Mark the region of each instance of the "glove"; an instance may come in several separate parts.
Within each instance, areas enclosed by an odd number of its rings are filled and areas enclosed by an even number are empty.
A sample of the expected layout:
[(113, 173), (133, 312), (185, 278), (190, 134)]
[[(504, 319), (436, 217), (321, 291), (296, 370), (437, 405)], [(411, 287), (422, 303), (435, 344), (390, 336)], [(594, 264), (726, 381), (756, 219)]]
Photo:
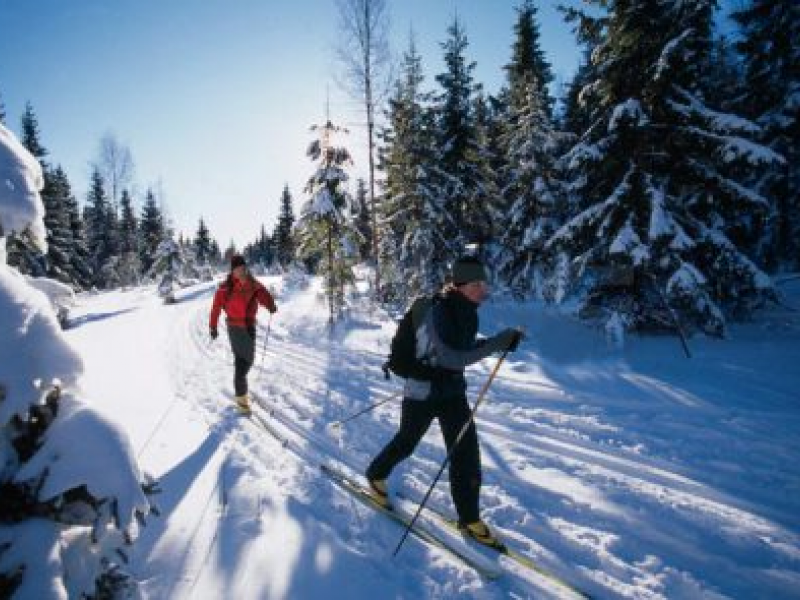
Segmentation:
[(508, 349), (509, 352), (514, 352), (517, 350), (520, 343), (524, 337), (524, 335), (522, 331), (518, 329), (513, 329), (515, 336), (511, 343), (509, 344)]
[(210, 336), (212, 340), (216, 340), (218, 336), (218, 330), (215, 328), (211, 328), (209, 332)]
[(488, 340), (487, 342), (492, 349), (493, 352), (498, 352), (507, 351), (512, 352), (516, 350), (519, 344), (522, 334), (519, 330), (510, 328), (509, 328), (502, 331)]

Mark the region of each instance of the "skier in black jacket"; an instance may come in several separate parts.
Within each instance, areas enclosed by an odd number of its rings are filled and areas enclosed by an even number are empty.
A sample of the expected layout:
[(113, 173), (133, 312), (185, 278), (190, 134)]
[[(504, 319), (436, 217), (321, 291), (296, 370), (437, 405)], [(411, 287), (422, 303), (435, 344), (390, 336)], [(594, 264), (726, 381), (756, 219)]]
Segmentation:
[[(519, 330), (507, 329), (488, 339), (477, 340), (478, 324), (478, 307), (488, 296), (487, 271), (477, 258), (466, 257), (455, 261), (452, 270), (452, 282), (435, 299), (416, 332), (417, 360), (431, 367), (429, 380), (406, 378), (399, 431), (367, 467), (366, 476), (374, 497), (385, 506), (389, 504), (386, 480), (395, 466), (411, 455), (434, 418), (438, 419), (448, 452), (470, 416), (470, 407), (467, 401), (464, 368), (496, 352), (516, 349), (521, 337)], [(480, 454), (475, 424), (473, 421), (452, 453), (449, 469), (451, 493), (458, 515), (460, 528), (483, 544), (496, 543), (494, 535), (479, 517), (479, 493), (481, 482)]]

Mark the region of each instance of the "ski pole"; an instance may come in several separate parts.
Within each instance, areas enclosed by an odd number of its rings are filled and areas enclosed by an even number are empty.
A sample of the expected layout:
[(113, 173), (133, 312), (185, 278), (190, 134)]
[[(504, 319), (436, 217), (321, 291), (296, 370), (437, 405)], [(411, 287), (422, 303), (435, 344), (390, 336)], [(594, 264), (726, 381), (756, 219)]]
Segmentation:
[(359, 411), (343, 419), (331, 422), (330, 427), (337, 428), (369, 411), (373, 410), (389, 401), (397, 398), (401, 396), (403, 392), (398, 392)]
[(272, 313), (270, 313), (268, 319), (266, 330), (264, 337), (262, 345), (262, 352), (261, 361), (259, 367), (262, 367), (265, 358), (268, 339), (270, 334), (272, 317)]
[(692, 358), (686, 336), (680, 324), (678, 317), (673, 308), (669, 305), (663, 292), (659, 286), (655, 276), (651, 275), (653, 286), (661, 301), (668, 313), (671, 317), (675, 328), (678, 333), (682, 346), (687, 358)]
[(453, 444), (449, 450), (438, 472), (405, 530), (393, 553), (393, 557), (397, 555), (433, 491), (434, 488), (449, 463), (456, 448), (465, 434), (469, 427), (474, 421), (475, 415), (498, 371), (510, 349), (506, 349), (500, 357), (479, 393), (474, 406), (471, 411), (468, 419), (464, 424), (458, 434)]
[(263, 372), (263, 365), (265, 360), (267, 345), (271, 327), (272, 313), (270, 313), (268, 319), (266, 330), (262, 344), (262, 351), (261, 356), (259, 360), (258, 366), (257, 383), (261, 384), (261, 380)]

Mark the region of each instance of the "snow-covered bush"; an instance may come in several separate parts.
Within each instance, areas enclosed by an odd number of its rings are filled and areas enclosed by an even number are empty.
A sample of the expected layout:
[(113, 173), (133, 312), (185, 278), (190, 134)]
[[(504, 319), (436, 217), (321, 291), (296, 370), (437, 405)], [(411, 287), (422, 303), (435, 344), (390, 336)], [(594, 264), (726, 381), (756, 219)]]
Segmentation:
[(50, 278), (40, 277), (26, 277), (27, 284), (45, 294), (49, 301), (62, 329), (66, 329), (68, 326), (70, 308), (75, 305), (75, 295), (73, 290), (70, 286)]
[(42, 187), (41, 167), (5, 127), (0, 124), (0, 331), (4, 332), (0, 345), (0, 539), (0, 597), (50, 599), (132, 596), (135, 588), (119, 565), (124, 546), (134, 540), (139, 518), (151, 510), (139, 470), (124, 432), (80, 399), (76, 384), (82, 369), (81, 359), (65, 341), (49, 299), (7, 264), (6, 236), (15, 231), (30, 230), (36, 243), (45, 250), (42, 202), (37, 191)]
[(164, 299), (165, 303), (170, 304), (175, 302), (174, 292), (182, 287), (181, 282), (186, 261), (180, 246), (173, 239), (166, 239), (158, 246), (155, 259), (149, 275), (159, 279), (158, 288), (159, 295)]
[(296, 263), (292, 263), (287, 270), (284, 276), (283, 281), (284, 285), (287, 290), (303, 290), (308, 288), (310, 282), (310, 278), (308, 272), (303, 267)]

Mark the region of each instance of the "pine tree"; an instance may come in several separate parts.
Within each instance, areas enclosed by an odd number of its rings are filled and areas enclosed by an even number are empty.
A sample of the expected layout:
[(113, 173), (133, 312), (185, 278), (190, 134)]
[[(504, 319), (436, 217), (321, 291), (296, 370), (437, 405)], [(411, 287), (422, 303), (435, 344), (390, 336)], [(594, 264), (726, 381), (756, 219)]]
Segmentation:
[(438, 193), (437, 182), (445, 180), (434, 157), (435, 135), (435, 114), (428, 106), (432, 101), (431, 94), (422, 91), (423, 75), (421, 59), (412, 36), (403, 59), (401, 74), (395, 85), (389, 104), (388, 125), (382, 136), (381, 168), (385, 173), (385, 192), (380, 205), (383, 230), (381, 241), (382, 262), (385, 267), (385, 299), (405, 303), (408, 298), (421, 293), (432, 293), (440, 288), (445, 279), (448, 262), (458, 251), (444, 232), (457, 229), (445, 207), (443, 195)]
[(70, 272), (78, 289), (90, 289), (93, 276), (91, 265), (91, 258), (88, 246), (85, 226), (79, 209), (78, 201), (70, 191), (64, 202), (70, 229), (70, 238), (72, 242), (69, 255), (70, 259)]
[(211, 265), (215, 257), (213, 250), (210, 232), (205, 223), (204, 219), (201, 216), (199, 223), (197, 232), (193, 243), (194, 249), (194, 253), (196, 260), (199, 265)]
[(714, 106), (725, 111), (739, 111), (739, 106), (742, 82), (744, 76), (742, 70), (741, 62), (736, 54), (733, 44), (724, 36), (719, 36), (713, 40), (709, 53), (708, 66), (704, 77), (708, 80), (704, 97), (705, 102), (710, 106)]
[[(714, 334), (724, 334), (725, 310), (748, 312), (775, 293), (769, 280), (741, 250), (767, 205), (763, 197), (743, 183), (747, 173), (776, 156), (753, 142), (758, 128), (742, 118), (713, 111), (703, 103), (704, 74), (708, 62), (714, 1), (706, 0), (694, 2), (643, 0), (603, 2), (609, 13), (603, 23), (605, 35), (594, 53), (597, 77), (583, 93), (596, 105), (596, 120), (566, 157), (579, 210), (548, 242), (548, 250), (569, 254), (589, 292), (584, 307), (598, 307), (608, 323), (623, 323), (628, 327), (656, 326), (668, 320), (665, 302), (678, 313), (682, 321)], [(583, 14), (584, 21), (597, 21)]]
[(134, 211), (132, 197), (126, 188), (121, 194), (120, 203), (119, 238), (119, 250), (121, 254), (130, 253), (137, 253), (138, 249), (138, 222)]
[(298, 224), (300, 243), (298, 250), (305, 258), (324, 257), (323, 266), (329, 303), (331, 325), (344, 308), (344, 286), (353, 282), (352, 267), (357, 259), (356, 233), (347, 217), (352, 200), (345, 186), (349, 177), (345, 169), (351, 162), (350, 152), (344, 147), (334, 145), (334, 136), (347, 132), (329, 120), (322, 126), (313, 126), (311, 131), (319, 131), (319, 138), (310, 144), (307, 154), (311, 159), (318, 162), (317, 168), (308, 181), (306, 188), (309, 198), (302, 210)]
[(166, 228), (162, 212), (158, 206), (156, 200), (155, 195), (152, 189), (148, 189), (145, 198), (145, 202), (142, 208), (142, 214), (140, 219), (139, 238), (139, 246), (140, 258), (143, 272), (149, 272), (154, 262), (157, 250), (159, 246), (166, 236)]
[(781, 264), (793, 269), (800, 268), (800, 43), (800, 8), (790, 0), (752, 0), (749, 6), (731, 15), (742, 27), (742, 39), (737, 46), (744, 60), (745, 85), (741, 108), (745, 115), (757, 121), (765, 130), (764, 138), (767, 145), (785, 158), (785, 163), (774, 167), (757, 183), (758, 189), (773, 201), (773, 216), (768, 227), (769, 239), (764, 253), (769, 265), (774, 267)]
[(285, 185), (280, 201), (281, 207), (279, 218), (272, 236), (275, 245), (276, 259), (283, 268), (287, 267), (293, 262), (295, 253), (293, 231), (295, 219), (293, 211), (292, 198), (288, 185)]
[(352, 217), (355, 228), (359, 236), (359, 256), (361, 260), (368, 260), (371, 256), (373, 244), (372, 233), (373, 222), (368, 195), (368, 191), (366, 183), (363, 179), (359, 178), (357, 182), (355, 200), (353, 204), (353, 212)]
[(87, 204), (83, 215), (87, 230), (87, 242), (91, 266), (94, 273), (93, 285), (103, 288), (109, 288), (121, 284), (117, 273), (118, 261), (118, 221), (115, 209), (108, 199), (105, 188), (105, 184), (99, 171), (95, 167), (92, 172), (90, 189), (87, 195)]
[[(26, 230), (8, 236), (7, 246), (8, 258), (8, 264), (15, 267), (21, 273), (36, 277), (45, 276), (47, 271), (45, 251), (36, 241), (36, 236)], [(37, 159), (42, 167), (45, 187), (42, 192), (46, 194), (48, 189), (52, 184), (48, 175), (49, 170), (44, 158), (49, 154), (40, 141), (38, 120), (30, 102), (27, 102), (21, 121), (22, 136), (20, 141), (32, 156)]]
[(565, 191), (556, 162), (556, 154), (562, 142), (547, 113), (545, 99), (541, 95), (541, 88), (535, 84), (535, 76), (530, 79), (518, 81), (512, 88), (508, 125), (504, 139), (508, 169), (507, 179), (509, 183), (504, 192), (511, 207), (506, 220), (507, 226), (503, 237), (499, 271), (515, 295), (522, 298), (533, 292), (540, 296), (549, 295), (543, 288), (543, 279), (553, 271), (554, 257), (545, 252), (546, 243), (555, 231), (562, 217)]
[(261, 265), (265, 270), (273, 264), (275, 251), (274, 253), (273, 241), (267, 233), (265, 227), (262, 225), (259, 236), (254, 243), (245, 247), (244, 253), (250, 265)]
[(140, 279), (142, 268), (139, 252), (139, 239), (138, 224), (133, 205), (131, 196), (128, 190), (123, 189), (120, 196), (120, 216), (118, 226), (118, 254), (119, 280), (123, 286), (137, 285)]
[(47, 234), (47, 276), (75, 287), (80, 287), (79, 281), (72, 269), (71, 252), (74, 244), (72, 236), (69, 208), (69, 203), (72, 192), (67, 176), (62, 167), (58, 166), (53, 170), (48, 169), (48, 173), (45, 177), (46, 184), (42, 194), (42, 199), (45, 206), (45, 227)]
[(41, 163), (48, 152), (42, 144), (41, 145), (38, 121), (31, 103), (26, 103), (24, 114), (22, 117), (22, 137), (21, 141), (24, 147)]
[(475, 98), (474, 103), (476, 152), (475, 157), (475, 166), (477, 175), (476, 184), (467, 205), (475, 208), (473, 219), (479, 219), (482, 224), (478, 237), (481, 244), (482, 258), (486, 261), (491, 261), (489, 254), (497, 253), (495, 247), (488, 249), (498, 238), (507, 209), (506, 203), (503, 197), (505, 159), (502, 144), (502, 121), (505, 117), (505, 113), (498, 113), (495, 99), (485, 97), (480, 91)]
[(447, 257), (447, 262), (453, 261), (467, 243), (484, 244), (489, 241), (490, 231), (487, 226), (486, 207), (482, 205), (478, 191), (480, 178), (474, 97), (481, 87), (473, 83), (474, 62), (467, 62), (465, 53), (469, 43), (461, 22), (456, 17), (448, 30), (449, 37), (441, 46), (444, 51), (445, 72), (435, 76), (443, 91), (436, 99), (437, 127), (436, 147), (440, 152), (434, 159), (439, 166), (441, 179), (438, 183), (439, 191), (443, 196), (444, 206), (450, 218), (441, 234), (452, 241), (453, 255)]
[(542, 105), (541, 109), (550, 121), (553, 117), (553, 109), (554, 101), (548, 87), (553, 80), (553, 76), (551, 67), (540, 44), (539, 25), (536, 18), (537, 10), (531, 0), (524, 0), (521, 6), (517, 10), (517, 18), (514, 28), (515, 37), (512, 49), (512, 58), (510, 63), (505, 66), (510, 89), (521, 86), (534, 85), (536, 95), (541, 99)]
[(562, 208), (563, 187), (555, 161), (564, 137), (555, 130), (552, 120), (552, 100), (545, 84), (553, 79), (550, 68), (538, 43), (538, 25), (535, 20), (536, 10), (530, 2), (525, 2), (519, 11), (514, 30), (516, 35), (511, 63), (506, 67), (508, 75), (508, 108), (501, 143), (504, 153), (506, 171), (502, 178), (506, 185), (503, 191), (509, 209), (499, 264), (500, 274), (517, 296), (523, 297), (534, 291), (542, 295), (541, 277), (548, 267), (544, 250), (546, 241), (556, 229)]
[(591, 81), (595, 80), (597, 76), (591, 61), (591, 49), (587, 49), (583, 54), (583, 58), (572, 80), (568, 85), (564, 99), (563, 111), (559, 120), (560, 126), (562, 130), (579, 138), (585, 134), (593, 122), (597, 119), (597, 115), (592, 114), (592, 109), (596, 108), (596, 104), (586, 102), (582, 96), (582, 92)]
[(168, 305), (175, 302), (175, 292), (180, 288), (180, 284), (187, 261), (180, 244), (168, 237), (160, 243), (155, 253), (153, 263), (148, 274), (148, 278), (158, 279), (158, 293)]

